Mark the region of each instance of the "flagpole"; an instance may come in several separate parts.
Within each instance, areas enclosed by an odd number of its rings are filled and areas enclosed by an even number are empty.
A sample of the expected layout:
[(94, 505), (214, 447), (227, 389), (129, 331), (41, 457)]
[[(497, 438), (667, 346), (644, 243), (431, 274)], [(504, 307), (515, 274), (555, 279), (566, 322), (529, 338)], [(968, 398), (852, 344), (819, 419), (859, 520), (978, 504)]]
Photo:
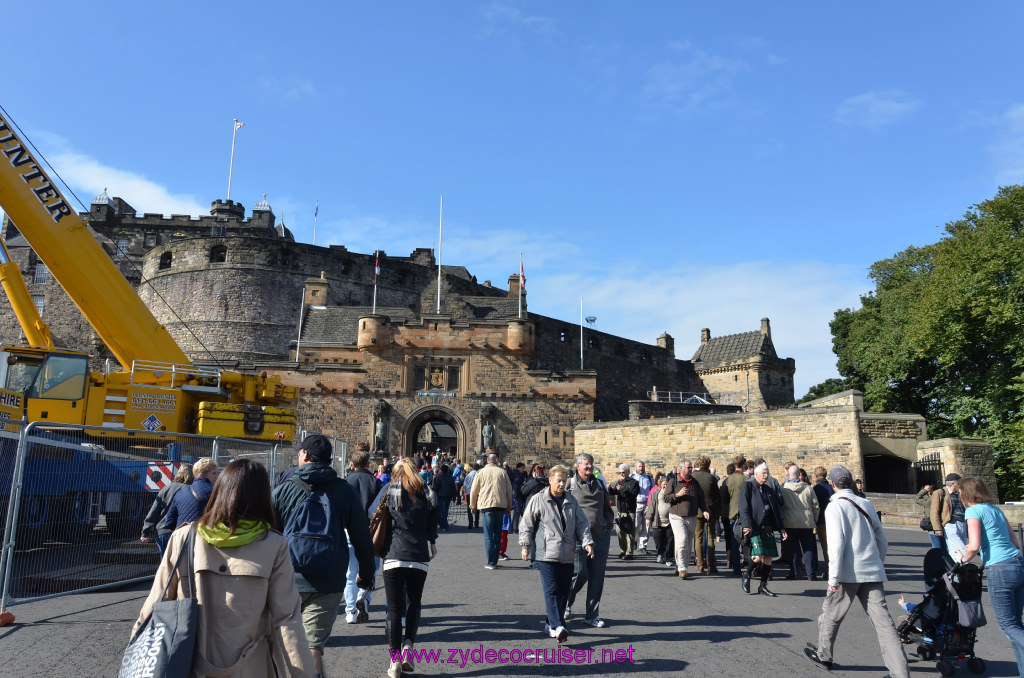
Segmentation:
[(315, 245), (317, 225), (318, 213), (318, 199), (316, 205), (314, 216), (314, 224), (312, 244)]
[(440, 315), (441, 293), (441, 275), (442, 273), (441, 262), (443, 228), (443, 194), (440, 201), (439, 216), (439, 229), (438, 252), (438, 279), (437, 300), (436, 313)]
[(520, 266), (519, 289), (519, 299), (518, 314), (518, 318), (522, 319), (522, 301), (523, 279), (523, 264), (522, 251), (520, 254)]
[(297, 363), (301, 363), (300, 357), (301, 335), (302, 331), (305, 300), (305, 289), (303, 289), (301, 302), (300, 303), (300, 313), (298, 325), (298, 335), (296, 343), (296, 350), (295, 359)]
[(377, 279), (379, 271), (379, 250), (375, 250), (375, 272), (374, 279), (373, 302), (373, 306), (372, 313), (376, 315), (377, 287)]
[(584, 338), (583, 333), (583, 324), (584, 320), (583, 315), (583, 298), (581, 295), (580, 300), (580, 319), (581, 317), (580, 326), (580, 370), (584, 370), (584, 349), (583, 342)]
[(233, 168), (233, 160), (235, 148), (235, 142), (239, 123), (238, 119), (233, 119), (233, 131), (231, 151), (229, 166), (229, 179), (227, 193), (227, 199), (230, 200)]

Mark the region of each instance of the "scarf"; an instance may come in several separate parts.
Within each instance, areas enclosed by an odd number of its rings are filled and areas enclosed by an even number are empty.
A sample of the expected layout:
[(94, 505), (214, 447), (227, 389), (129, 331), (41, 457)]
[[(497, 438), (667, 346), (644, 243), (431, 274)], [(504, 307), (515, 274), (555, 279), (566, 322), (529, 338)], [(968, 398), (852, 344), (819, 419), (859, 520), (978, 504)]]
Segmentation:
[(219, 548), (228, 548), (246, 545), (252, 542), (267, 532), (270, 527), (262, 521), (240, 520), (234, 533), (229, 535), (231, 526), (221, 523), (211, 526), (200, 523), (197, 528), (199, 535), (210, 545)]

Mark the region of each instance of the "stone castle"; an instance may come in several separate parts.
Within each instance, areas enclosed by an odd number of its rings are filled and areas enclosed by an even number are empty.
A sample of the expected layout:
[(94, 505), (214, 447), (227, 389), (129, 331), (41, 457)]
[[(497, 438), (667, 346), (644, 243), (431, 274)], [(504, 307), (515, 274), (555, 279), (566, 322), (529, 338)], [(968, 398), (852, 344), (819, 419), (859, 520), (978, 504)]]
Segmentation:
[[(518, 274), (501, 286), (478, 282), (463, 266), (442, 266), (440, 313), (437, 308), (437, 264), (431, 249), (418, 249), (405, 258), (381, 254), (375, 314), (372, 309), (375, 255), (355, 253), (342, 246), (299, 244), (263, 199), (247, 218), (241, 203), (215, 200), (209, 216), (138, 214), (125, 200), (102, 193), (82, 216), (107, 252), (155, 315), (196, 363), (277, 374), (300, 390), (299, 424), (353, 443), (371, 442), (375, 450), (405, 455), (424, 448), (445, 447), (470, 460), (490, 447), (512, 459), (566, 459), (575, 451), (575, 427), (587, 423), (628, 419), (632, 402), (692, 400), (702, 412), (709, 404), (727, 412), (772, 410), (793, 403), (794, 360), (777, 356), (767, 318), (758, 330), (715, 338), (705, 328), (692, 360), (676, 358), (673, 338), (665, 333), (650, 345), (527, 311), (525, 298), (520, 316)], [(11, 222), (5, 219), (2, 234), (59, 346), (89, 350), (97, 370), (111, 359), (107, 350)], [(0, 342), (13, 345), (24, 341), (12, 312), (6, 304), (0, 312)]]

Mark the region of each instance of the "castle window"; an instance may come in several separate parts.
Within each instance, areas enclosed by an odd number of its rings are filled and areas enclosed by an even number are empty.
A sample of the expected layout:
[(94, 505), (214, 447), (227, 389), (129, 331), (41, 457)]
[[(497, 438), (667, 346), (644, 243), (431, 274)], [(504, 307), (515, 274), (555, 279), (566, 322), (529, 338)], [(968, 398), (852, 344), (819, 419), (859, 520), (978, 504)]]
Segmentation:
[(641, 355), (641, 362), (644, 363), (649, 363), (650, 361), (650, 355), (648, 351), (644, 351)]
[(146, 248), (150, 248), (156, 246), (157, 242), (157, 238), (156, 234), (152, 233), (146, 233), (144, 243)]
[(594, 337), (589, 337), (587, 343), (588, 349), (595, 349), (595, 350), (599, 349), (599, 344), (598, 340)]
[(448, 367), (448, 376), (447, 391), (456, 391), (459, 387), (459, 367)]
[(569, 340), (568, 333), (564, 331), (560, 332), (560, 341), (563, 343), (568, 343)]
[(166, 270), (171, 268), (172, 258), (172, 252), (164, 252), (161, 256), (159, 262), (159, 270)]
[(39, 315), (42, 316), (44, 312), (45, 306), (45, 295), (33, 295), (32, 298), (33, 302), (37, 309)]
[(292, 262), (291, 256), (287, 250), (280, 250), (278, 258), (278, 263), (282, 266), (291, 266)]
[(126, 256), (128, 252), (128, 248), (129, 242), (127, 239), (119, 239), (117, 243), (117, 255), (122, 256)]
[(218, 245), (211, 248), (209, 260), (212, 263), (222, 263), (226, 261), (227, 247), (222, 245)]
[(40, 260), (36, 265), (34, 272), (33, 279), (33, 284), (45, 284), (49, 279), (49, 274), (47, 266)]
[(221, 237), (226, 235), (226, 227), (223, 225), (215, 225), (211, 227), (211, 236), (217, 237)]
[(414, 389), (422, 389), (426, 388), (426, 372), (424, 367), (416, 367), (414, 371), (413, 386)]

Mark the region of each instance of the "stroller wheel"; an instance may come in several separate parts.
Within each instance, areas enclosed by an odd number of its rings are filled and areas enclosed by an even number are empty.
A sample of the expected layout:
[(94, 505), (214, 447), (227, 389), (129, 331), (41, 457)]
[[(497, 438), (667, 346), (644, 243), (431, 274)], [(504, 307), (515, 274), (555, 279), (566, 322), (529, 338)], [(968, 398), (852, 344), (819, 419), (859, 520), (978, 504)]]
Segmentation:
[(953, 664), (949, 661), (944, 659), (937, 662), (936, 666), (936, 670), (943, 676), (951, 676), (954, 674), (955, 668)]
[(930, 648), (923, 644), (919, 644), (916, 649), (917, 655), (922, 659), (927, 660), (931, 658), (929, 656), (930, 652)]
[(984, 672), (986, 669), (986, 663), (981, 659), (976, 657), (972, 657), (967, 660), (966, 665), (968, 669), (971, 673), (979, 674)]

